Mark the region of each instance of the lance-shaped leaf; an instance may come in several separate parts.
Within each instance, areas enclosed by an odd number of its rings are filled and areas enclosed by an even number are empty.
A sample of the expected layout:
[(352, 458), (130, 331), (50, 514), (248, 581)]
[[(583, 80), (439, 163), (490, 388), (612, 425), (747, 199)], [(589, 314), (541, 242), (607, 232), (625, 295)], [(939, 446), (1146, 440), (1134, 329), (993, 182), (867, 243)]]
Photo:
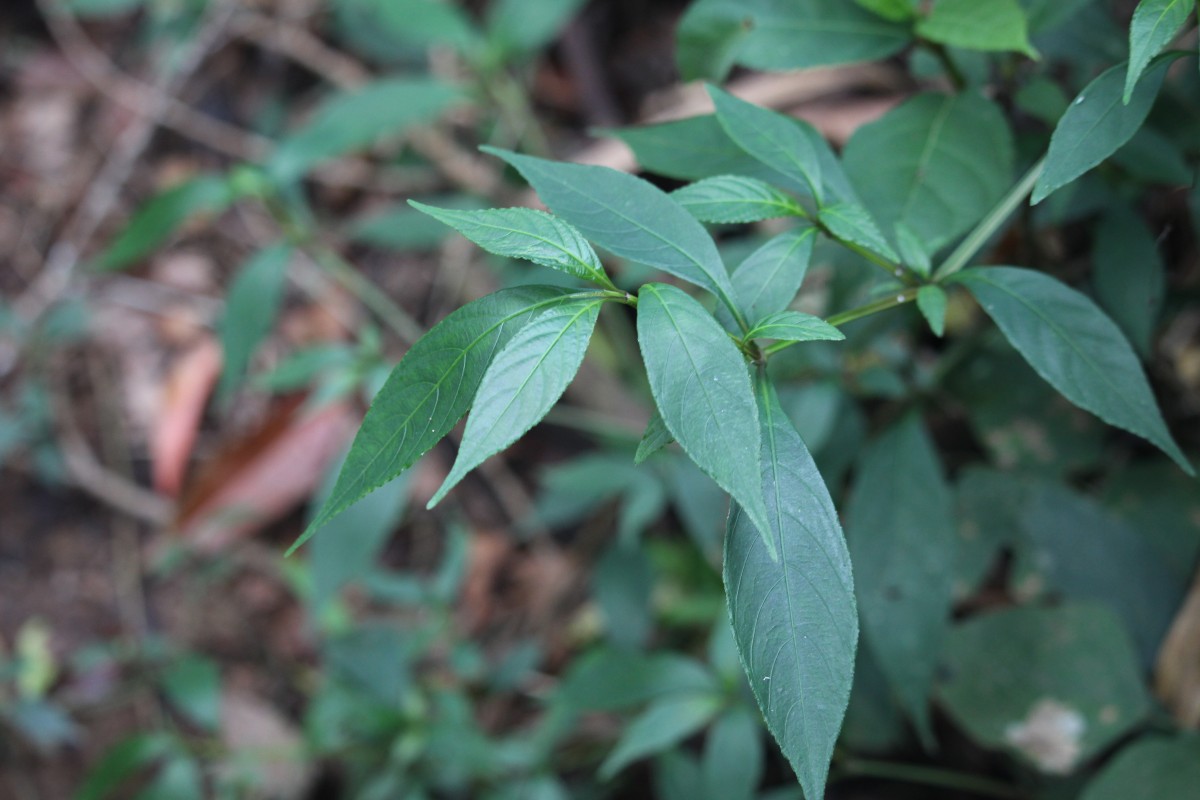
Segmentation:
[(746, 339), (768, 339), (797, 342), (822, 340), (831, 341), (840, 341), (845, 339), (845, 335), (834, 326), (816, 316), (796, 311), (782, 311), (770, 315), (758, 321), (746, 335)]
[(670, 748), (703, 728), (721, 709), (723, 701), (719, 695), (690, 693), (661, 699), (653, 703), (626, 728), (616, 746), (601, 765), (598, 772), (600, 778), (604, 780), (611, 778), (630, 763)]
[(230, 288), (224, 314), (218, 327), (223, 353), (223, 367), (217, 394), (222, 403), (228, 403), (246, 371), (257, 347), (273, 326), (283, 294), (292, 249), (290, 245), (276, 245), (259, 252), (240, 269)]
[(603, 300), (591, 297), (566, 302), (544, 312), (514, 335), (492, 361), (483, 377), (473, 403), (457, 458), (448, 476), (428, 504), (431, 509), (469, 472), (489, 457), (509, 446), (540, 421), (559, 399), (579, 369), (595, 326)]
[(833, 237), (847, 243), (859, 246), (892, 261), (898, 261), (899, 257), (878, 228), (868, 211), (860, 205), (846, 202), (823, 207), (819, 213), (819, 221)]
[(735, 639), (751, 686), (768, 726), (798, 776), (807, 797), (822, 798), (833, 748), (847, 707), (854, 669), (858, 627), (851, 563), (835, 507), (813, 459), (781, 407), (770, 385), (760, 380), (759, 391), (762, 432), (761, 466), (771, 536), (779, 560), (775, 560), (738, 505), (732, 506), (725, 545), (724, 578)]
[(418, 341), (401, 360), (375, 398), (350, 449), (334, 487), (326, 502), (288, 552), (294, 551), (325, 524), (361, 498), (395, 478), (448, 433), (470, 407), (485, 372), (497, 352), (532, 318), (563, 301), (568, 291), (554, 287), (532, 286), (503, 290), (475, 301), (453, 312)]
[(1010, 267), (964, 270), (953, 278), (967, 287), (1009, 340), (1040, 376), (1073, 403), (1113, 425), (1143, 437), (1164, 451), (1189, 475), (1195, 473), (1168, 430), (1134, 350), (1119, 329), (1090, 299), (1042, 272)]
[(432, 207), (410, 199), (410, 205), (453, 228), (483, 249), (500, 256), (525, 260), (554, 269), (609, 287), (611, 283), (592, 247), (575, 227), (560, 219), (540, 211), (524, 208), (465, 210)]
[(934, 449), (918, 416), (912, 415), (882, 435), (863, 453), (848, 507), (848, 540), (856, 574), (857, 594), (865, 640), (901, 704), (927, 746), (933, 741), (928, 702), (941, 644), (948, 629), (953, 592), (956, 543), (952, 499)]
[(1035, 58), (1037, 54), (1028, 40), (1028, 22), (1025, 11), (1017, 0), (938, 0), (927, 17), (917, 23), (916, 32), (924, 38), (953, 47), (984, 51), (1017, 51)]
[(634, 459), (634, 464), (640, 464), (674, 440), (661, 415), (656, 409), (649, 421), (637, 448)]
[(806, 226), (780, 235), (770, 240), (745, 259), (735, 270), (732, 278), (736, 296), (752, 322), (787, 308), (799, 290), (807, 273), (816, 237), (816, 227)]
[(1127, 103), (1122, 101), (1125, 65), (1114, 66), (1093, 80), (1073, 101), (1059, 122), (1052, 136), (1043, 172), (1036, 183), (1031, 202), (1036, 204), (1058, 188), (1076, 179), (1106, 159), (1135, 135), (1148, 115), (1161, 87), (1168, 67), (1180, 54), (1168, 53), (1154, 60), (1137, 83), (1132, 96)]
[(670, 195), (698, 220), (711, 223), (746, 223), (781, 217), (803, 215), (803, 211), (796, 201), (785, 193), (758, 179), (740, 176), (727, 175), (705, 179), (677, 190)]
[(1138, 353), (1145, 356), (1150, 353), (1154, 333), (1163, 305), (1167, 288), (1166, 271), (1155, 236), (1132, 208), (1125, 206), (1106, 213), (1096, 227), (1093, 251), (1093, 283), (1097, 300), (1124, 332)]
[(1152, 59), (1175, 38), (1195, 6), (1193, 0), (1141, 0), (1132, 18), (1130, 29), (1130, 57), (1126, 72), (1122, 101), (1128, 105), (1143, 72)]
[(787, 178), (790, 187), (811, 195), (818, 200), (823, 198), (820, 162), (808, 136), (799, 127), (807, 125), (741, 99), (710, 85), (708, 91), (715, 105), (717, 120), (733, 142), (751, 156)]
[(921, 313), (925, 318), (934, 334), (940, 337), (944, 334), (946, 310), (948, 299), (946, 293), (940, 286), (931, 284), (920, 287), (917, 296), (917, 304)]
[(769, 530), (759, 467), (760, 432), (757, 407), (745, 360), (726, 332), (700, 304), (678, 288), (663, 284), (646, 284), (639, 293), (637, 326), (639, 343), (653, 395), (668, 430), (692, 460), (744, 508), (765, 539)]
[(556, 162), (485, 147), (485, 151), (500, 157), (519, 171), (553, 212), (574, 225), (591, 241), (619, 256), (667, 272), (712, 292), (732, 309), (736, 308), (730, 278), (713, 241), (701, 224), (668, 195), (646, 181), (616, 170), (602, 167)]

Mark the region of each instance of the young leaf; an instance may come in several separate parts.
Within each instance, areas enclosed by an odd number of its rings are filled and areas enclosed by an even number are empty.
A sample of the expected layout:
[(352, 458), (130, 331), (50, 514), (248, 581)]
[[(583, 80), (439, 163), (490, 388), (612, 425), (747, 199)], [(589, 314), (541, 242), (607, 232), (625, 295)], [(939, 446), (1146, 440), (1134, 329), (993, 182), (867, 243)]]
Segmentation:
[(607, 287), (612, 285), (598, 257), (579, 231), (568, 223), (544, 212), (523, 208), (477, 210), (461, 210), (437, 208), (410, 200), (410, 205), (453, 228), (485, 250), (504, 257), (521, 259), (564, 272)]
[(736, 309), (730, 278), (712, 239), (699, 223), (665, 193), (642, 179), (608, 168), (550, 161), (485, 147), (485, 151), (505, 160), (521, 173), (553, 212), (578, 227), (585, 237), (617, 255), (661, 270), (693, 283), (713, 293), (732, 309)]
[(638, 445), (634, 459), (634, 464), (641, 464), (648, 458), (674, 440), (659, 411), (656, 408)]
[(1190, 476), (1195, 472), (1168, 431), (1137, 357), (1117, 326), (1087, 297), (1047, 275), (1030, 270), (1008, 267), (965, 270), (952, 278), (966, 286), (1008, 339), (1040, 376), (1072, 402), (1110, 424), (1143, 437), (1164, 451)]
[(934, 448), (918, 416), (912, 415), (885, 433), (864, 452), (859, 465), (858, 476), (848, 502), (848, 540), (856, 575), (857, 594), (865, 639), (894, 692), (927, 747), (933, 742), (928, 700), (942, 641), (948, 628), (952, 600), (956, 543), (952, 499)]
[(819, 221), (829, 232), (835, 238), (864, 248), (891, 261), (898, 261), (899, 257), (880, 231), (868, 211), (860, 205), (852, 203), (839, 203), (821, 208), (818, 217)]
[(1175, 38), (1195, 6), (1193, 0), (1141, 0), (1133, 16), (1130, 29), (1130, 57), (1127, 68), (1122, 99), (1128, 105), (1143, 72), (1152, 59)]
[(686, 209), (698, 220), (711, 223), (749, 223), (779, 217), (803, 215), (803, 210), (793, 198), (758, 179), (740, 176), (728, 175), (705, 179), (681, 188), (671, 193), (671, 197)]
[(544, 312), (519, 331), (495, 356), (484, 374), (475, 397), (456, 461), (442, 485), (426, 506), (432, 508), (469, 472), (489, 457), (509, 446), (540, 421), (559, 399), (579, 369), (595, 326), (603, 300), (587, 297), (565, 302)]
[(907, 224), (901, 222), (894, 225), (895, 239), (902, 262), (914, 272), (928, 279), (932, 271), (932, 262), (925, 244)]
[(411, 127), (431, 121), (444, 110), (462, 99), (461, 91), (451, 85), (424, 78), (394, 78), (375, 82), (356, 90), (335, 95), (321, 106), (307, 123), (282, 141), (266, 165), (267, 172), (277, 183), (287, 183), (297, 179), (319, 164), (370, 145), (383, 136), (399, 134)]
[(926, 93), (912, 98), (874, 122), (859, 128), (847, 143), (843, 157), (845, 166), (864, 202), (885, 230), (905, 225), (930, 253), (964, 232), (990, 210), (1011, 186), (1015, 147), (1009, 123), (995, 103), (970, 90), (953, 95)]
[(1193, 734), (1174, 738), (1146, 737), (1126, 746), (1113, 758), (1087, 786), (1080, 800), (1124, 800), (1135, 797), (1145, 800), (1177, 800), (1193, 795), (1200, 784), (1200, 738)]
[(1132, 209), (1126, 208), (1105, 215), (1097, 225), (1093, 254), (1094, 267), (1093, 278), (1097, 300), (1111, 315), (1142, 357), (1149, 355), (1153, 336), (1164, 301), (1166, 289), (1165, 267), (1154, 236)]
[(820, 162), (809, 138), (798, 127), (795, 120), (745, 101), (710, 85), (708, 91), (715, 105), (718, 122), (732, 141), (750, 155), (787, 179), (789, 187), (810, 195), (819, 201), (823, 198)]
[(927, 321), (935, 335), (941, 337), (944, 333), (945, 317), (947, 302), (946, 292), (940, 287), (932, 284), (920, 287), (917, 294), (917, 306)]
[[(765, 539), (769, 531), (759, 468), (760, 433), (757, 408), (745, 360), (726, 332), (700, 304), (678, 288), (663, 284), (646, 284), (639, 294), (637, 318), (638, 339), (653, 395), (666, 426), (690, 458), (741, 505)], [(773, 553), (774, 542), (767, 542)]]
[(1114, 66), (1097, 77), (1077, 96), (1061, 119), (1052, 136), (1044, 169), (1036, 184), (1031, 203), (1037, 204), (1052, 192), (1079, 177), (1103, 161), (1133, 137), (1146, 119), (1162, 85), (1168, 67), (1180, 54), (1168, 53), (1155, 59), (1137, 83), (1129, 102), (1122, 102), (1124, 65)]
[(722, 697), (706, 694), (686, 694), (657, 700), (629, 724), (612, 751), (601, 765), (597, 774), (603, 780), (609, 780), (630, 763), (665, 750), (685, 739), (705, 726), (719, 711), (723, 703)]
[(217, 394), (222, 404), (228, 404), (244, 375), (256, 348), (273, 326), (283, 294), (292, 249), (291, 245), (281, 244), (260, 251), (240, 269), (229, 290), (225, 311), (218, 328), (223, 354), (223, 366)]
[(1028, 39), (1028, 22), (1025, 12), (1017, 0), (938, 0), (929, 15), (917, 23), (916, 30), (918, 36), (953, 47), (984, 51), (1017, 51), (1036, 59), (1037, 55)]
[(805, 226), (777, 236), (769, 241), (749, 256), (735, 269), (732, 278), (736, 297), (752, 323), (787, 308), (799, 290), (807, 272), (815, 241), (816, 227)]
[(834, 326), (816, 316), (796, 311), (782, 311), (770, 315), (758, 321), (746, 335), (746, 339), (769, 339), (787, 341), (840, 341), (845, 339), (845, 335)]
[(724, 558), (724, 579), (734, 633), (750, 685), (769, 728), (799, 778), (807, 797), (822, 798), (830, 761), (846, 708), (853, 676), (858, 628), (851, 563), (834, 504), (809, 452), (784, 413), (769, 383), (759, 382), (762, 422), (761, 467), (773, 548), (767, 548), (737, 504), (731, 506)]
[(325, 524), (361, 498), (395, 478), (448, 433), (470, 407), (483, 376), (498, 351), (535, 316), (566, 300), (568, 291), (554, 287), (530, 286), (503, 290), (475, 301), (453, 312), (418, 341), (401, 360), (375, 398), (352, 445), (332, 493), (289, 551), (293, 552)]

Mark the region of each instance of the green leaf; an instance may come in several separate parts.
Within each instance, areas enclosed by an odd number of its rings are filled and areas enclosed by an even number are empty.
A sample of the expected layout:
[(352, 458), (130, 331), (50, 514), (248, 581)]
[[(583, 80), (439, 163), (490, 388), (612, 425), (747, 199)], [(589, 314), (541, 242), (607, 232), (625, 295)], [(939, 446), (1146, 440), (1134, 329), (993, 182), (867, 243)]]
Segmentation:
[(162, 676), (162, 687), (166, 697), (173, 707), (194, 725), (207, 732), (214, 732), (219, 728), (221, 689), (220, 675), (218, 665), (209, 659), (197, 656), (189, 656), (169, 667)]
[(1087, 297), (1044, 274), (1021, 268), (996, 267), (965, 270), (952, 278), (967, 287), (1012, 343), (1038, 374), (1074, 404), (1098, 416), (1103, 421), (1143, 437), (1164, 451), (1190, 476), (1195, 472), (1168, 431), (1135, 353), (1116, 325)]
[(819, 222), (835, 238), (864, 248), (891, 261), (899, 261), (899, 257), (880, 231), (869, 212), (860, 205), (852, 203), (840, 203), (821, 208), (818, 217)]
[(921, 276), (928, 278), (932, 271), (932, 261), (924, 243), (920, 240), (915, 232), (906, 224), (902, 222), (895, 225), (895, 239), (902, 263)]
[(410, 466), (452, 429), (471, 405), (484, 374), (497, 352), (536, 315), (566, 300), (566, 290), (550, 287), (532, 286), (502, 290), (460, 308), (434, 327), (409, 350), (376, 396), (353, 443), (332, 494), (289, 551), (295, 550), (329, 521), (370, 492), (389, 482)]
[(1122, 101), (1124, 65), (1114, 66), (1093, 80), (1072, 102), (1053, 133), (1046, 159), (1045, 167), (1034, 189), (1031, 202), (1035, 205), (1055, 190), (1069, 183), (1098, 165), (1131, 139), (1142, 125), (1154, 104), (1169, 66), (1181, 54), (1169, 53), (1155, 59), (1138, 82), (1131, 98), (1127, 103)]
[(125, 781), (144, 768), (170, 754), (175, 748), (175, 744), (165, 733), (139, 734), (123, 740), (111, 748), (91, 767), (82, 783), (74, 793), (73, 800), (102, 800), (110, 795)]
[(1106, 309), (1128, 338), (1138, 353), (1145, 357), (1150, 354), (1153, 336), (1162, 309), (1166, 291), (1165, 267), (1154, 236), (1132, 208), (1126, 207), (1107, 214), (1098, 222), (1093, 250), (1093, 282), (1098, 303)]
[(553, 212), (579, 228), (584, 236), (620, 257), (656, 268), (693, 283), (711, 292), (732, 308), (736, 308), (730, 278), (713, 241), (701, 224), (668, 195), (646, 181), (616, 170), (594, 166), (555, 162), (486, 147), (485, 151), (505, 160), (521, 173)]
[(971, 90), (953, 96), (929, 92), (912, 98), (874, 122), (859, 128), (847, 143), (843, 156), (845, 167), (865, 203), (885, 230), (905, 226), (930, 253), (961, 234), (990, 211), (1012, 184), (1014, 145), (1010, 125), (996, 104)]
[(203, 175), (186, 181), (159, 194), (147, 201), (130, 220), (113, 242), (90, 264), (91, 269), (99, 271), (117, 271), (133, 265), (169, 239), (191, 218), (199, 214), (217, 215), (233, 203), (237, 197), (224, 176)]
[(678, 288), (662, 284), (646, 284), (639, 294), (637, 323), (639, 343), (653, 395), (667, 428), (692, 460), (743, 507), (765, 539), (769, 531), (759, 464), (760, 436), (757, 407), (745, 360), (726, 332), (700, 304)]
[(1014, 751), (1046, 773), (1066, 775), (1137, 725), (1151, 707), (1130, 643), (1118, 621), (1108, 611), (1088, 605), (1067, 605), (1051, 609), (1020, 608), (984, 614), (954, 628), (946, 643), (939, 693), (945, 710), (980, 745)]
[(949, 624), (957, 543), (954, 523), (952, 500), (933, 446), (918, 416), (912, 415), (883, 434), (862, 455), (847, 512), (849, 546), (856, 573), (857, 594), (865, 640), (899, 700), (927, 747), (933, 742), (928, 701), (936, 668), (937, 656)]
[(487, 6), (487, 24), (489, 37), (499, 48), (501, 54), (525, 55), (535, 52), (552, 42), (584, 5), (585, 0), (497, 0)]
[[(748, 707), (740, 706), (726, 711), (712, 726), (706, 738), (702, 768), (704, 797), (714, 800), (753, 800), (762, 778), (764, 762), (760, 722)], [(694, 797), (689, 800), (700, 800)]]
[(1200, 739), (1195, 734), (1170, 738), (1144, 738), (1125, 747), (1113, 758), (1087, 786), (1080, 800), (1125, 800), (1136, 797), (1142, 800), (1179, 800), (1194, 794), (1200, 783)]
[(145, 5), (146, 0), (67, 0), (63, 5), (65, 9), (77, 15), (85, 17), (106, 17), (129, 13)]
[(598, 257), (579, 231), (568, 223), (544, 212), (525, 208), (470, 210), (465, 211), (435, 208), (415, 201), (409, 201), (413, 207), (450, 226), (487, 251), (504, 257), (521, 259), (564, 272), (607, 287), (612, 285)]
[(572, 664), (557, 691), (555, 701), (576, 712), (621, 710), (642, 703), (670, 697), (694, 697), (701, 694), (715, 694), (720, 690), (716, 679), (698, 662), (678, 655), (663, 652), (647, 655), (616, 648), (592, 650)]
[(953, 47), (981, 51), (1017, 51), (1034, 58), (1038, 57), (1028, 39), (1028, 21), (1024, 10), (1016, 0), (937, 0), (930, 14), (916, 24), (916, 33), (926, 39)]
[(744, 260), (734, 271), (732, 279), (736, 297), (750, 320), (754, 322), (788, 307), (798, 292), (807, 273), (816, 237), (816, 227), (805, 226), (774, 237)]
[(634, 464), (640, 464), (667, 445), (671, 443), (674, 439), (659, 411), (656, 408), (638, 445), (634, 459)]
[(724, 577), (732, 625), (749, 683), (770, 730), (795, 771), (808, 797), (823, 797), (830, 760), (848, 702), (858, 636), (858, 622), (850, 560), (836, 510), (814, 461), (794, 427), (783, 413), (770, 386), (762, 380), (759, 390), (763, 423), (761, 465), (772, 543), (768, 549), (737, 505), (732, 505), (725, 545)]
[(655, 702), (644, 712), (632, 721), (622, 734), (614, 749), (600, 766), (598, 774), (602, 780), (609, 780), (630, 763), (665, 750), (682, 741), (705, 726), (719, 711), (723, 702), (722, 697), (705, 694), (689, 694), (681, 696), (664, 698)]
[(542, 419), (559, 399), (579, 369), (595, 326), (603, 299), (588, 297), (562, 303), (545, 311), (515, 334), (494, 358), (484, 374), (473, 402), (457, 458), (448, 476), (426, 506), (431, 509), (469, 472), (488, 458), (511, 445)]
[(746, 339), (767, 339), (787, 341), (840, 341), (845, 339), (845, 335), (834, 326), (816, 316), (796, 311), (782, 311), (767, 316), (757, 322), (745, 336)]
[(913, 0), (854, 0), (862, 7), (871, 11), (876, 14), (892, 21), (901, 22), (914, 18), (918, 13)]
[(699, 0), (689, 6), (679, 23), (676, 35), (676, 63), (684, 81), (701, 80), (723, 81), (733, 66), (743, 43), (752, 28), (753, 20), (740, 5), (729, 0)]
[(1176, 36), (1190, 15), (1195, 5), (1191, 0), (1141, 0), (1132, 18), (1129, 37), (1130, 47), (1130, 57), (1127, 68), (1122, 98), (1125, 104), (1129, 103), (1142, 74), (1153, 57), (1163, 50)]
[(681, 188), (671, 193), (671, 197), (686, 209), (698, 220), (711, 223), (746, 223), (781, 217), (803, 215), (803, 211), (793, 198), (764, 182), (754, 178), (728, 175), (705, 179)]
[(731, 140), (748, 154), (786, 178), (789, 187), (811, 195), (819, 201), (823, 198), (820, 162), (808, 136), (800, 130), (795, 120), (745, 101), (710, 85), (707, 90), (715, 105), (717, 120)]
[(924, 285), (917, 292), (917, 306), (929, 324), (932, 331), (939, 337), (943, 336), (944, 332), (947, 295), (941, 287), (934, 285)]
[(407, 48), (426, 48), (436, 45), (450, 46), (469, 57), (483, 49), (482, 36), (467, 12), (456, 4), (442, 0), (338, 0), (333, 4), (340, 33), (365, 54), (381, 60), (401, 60)]
[(415, 126), (433, 121), (441, 112), (463, 99), (460, 90), (442, 82), (424, 78), (393, 78), (374, 82), (359, 89), (336, 94), (320, 106), (305, 125), (282, 140), (265, 167), (273, 181), (284, 184), (296, 180), (321, 163), (367, 147), (384, 136), (395, 136)]
[(223, 350), (223, 367), (217, 394), (221, 403), (227, 406), (245, 374), (255, 350), (273, 327), (281, 303), (287, 275), (287, 270), (293, 251), (291, 245), (279, 244), (261, 251), (242, 266), (230, 287), (223, 316), (217, 328)]

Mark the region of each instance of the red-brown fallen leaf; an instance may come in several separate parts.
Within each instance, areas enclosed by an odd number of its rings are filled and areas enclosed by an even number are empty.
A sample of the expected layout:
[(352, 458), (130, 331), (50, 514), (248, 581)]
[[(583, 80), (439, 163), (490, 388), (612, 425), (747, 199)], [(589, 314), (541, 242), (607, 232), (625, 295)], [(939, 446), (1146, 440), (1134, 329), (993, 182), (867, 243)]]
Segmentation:
[(161, 493), (174, 497), (179, 495), (206, 404), (220, 375), (222, 361), (220, 347), (212, 337), (205, 337), (180, 357), (171, 369), (162, 389), (160, 412), (155, 422), (149, 445), (152, 462), (154, 488)]

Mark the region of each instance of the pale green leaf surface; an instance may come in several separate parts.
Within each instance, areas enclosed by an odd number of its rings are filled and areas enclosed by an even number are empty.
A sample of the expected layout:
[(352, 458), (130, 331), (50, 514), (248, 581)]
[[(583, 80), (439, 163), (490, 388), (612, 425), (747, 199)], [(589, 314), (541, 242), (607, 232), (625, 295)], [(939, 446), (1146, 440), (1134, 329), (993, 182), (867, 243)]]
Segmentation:
[(758, 321), (746, 335), (746, 339), (768, 339), (786, 341), (840, 341), (845, 339), (845, 335), (834, 326), (816, 316), (796, 311), (783, 311), (769, 315)]
[(733, 142), (747, 153), (765, 165), (787, 178), (789, 187), (811, 195), (819, 201), (823, 198), (820, 161), (808, 135), (801, 131), (803, 123), (741, 99), (710, 85), (708, 91), (715, 105), (717, 120)]
[(818, 217), (819, 222), (836, 238), (855, 244), (892, 261), (898, 261), (899, 257), (883, 235), (867, 210), (861, 205), (843, 202), (821, 208)]
[(830, 760), (848, 703), (858, 638), (858, 627), (851, 562), (837, 514), (824, 482), (801, 438), (782, 410), (768, 384), (760, 384), (763, 426), (761, 464), (775, 558), (736, 504), (731, 509), (725, 547), (724, 576), (732, 625), (749, 683), (768, 725), (809, 797), (823, 797)]
[(746, 223), (781, 217), (802, 215), (802, 210), (795, 200), (785, 193), (758, 179), (732, 175), (704, 179), (681, 188), (671, 193), (671, 197), (682, 206), (698, 220), (711, 223)]
[(646, 181), (619, 171), (602, 167), (556, 162), (489, 148), (484, 149), (509, 163), (522, 174), (552, 211), (578, 228), (587, 239), (621, 257), (662, 270), (704, 288), (732, 306), (734, 302), (730, 278), (713, 241), (702, 225), (668, 195)]
[(953, 577), (957, 543), (951, 494), (944, 480), (935, 449), (919, 418), (911, 415), (870, 444), (862, 456), (847, 508), (847, 536), (856, 574), (857, 597), (865, 640), (900, 702), (926, 744), (933, 742), (928, 699), (932, 687), (938, 653), (948, 628), (953, 592)]
[(757, 407), (745, 359), (725, 331), (699, 303), (678, 288), (663, 284), (646, 284), (639, 294), (637, 321), (639, 343), (655, 402), (668, 429), (690, 458), (743, 507), (765, 539), (769, 531), (760, 470), (760, 432)]
[(521, 208), (474, 210), (461, 210), (437, 208), (410, 200), (410, 205), (451, 227), (488, 252), (505, 257), (525, 260), (607, 286), (611, 285), (602, 265), (591, 246), (574, 226), (551, 215), (533, 209)]
[(743, 7), (752, 21), (752, 30), (744, 40), (737, 57), (738, 62), (749, 67), (766, 70), (785, 70), (880, 59), (896, 53), (910, 43), (911, 35), (905, 26), (888, 21), (846, 0), (733, 0)]
[(599, 778), (606, 780), (611, 778), (631, 763), (669, 748), (685, 739), (705, 726), (719, 711), (723, 701), (721, 697), (705, 694), (690, 694), (659, 699), (632, 721), (624, 731), (614, 748), (598, 769)]
[(1093, 282), (1097, 300), (1123, 331), (1139, 354), (1145, 357), (1150, 354), (1152, 340), (1166, 295), (1166, 271), (1155, 237), (1132, 208), (1126, 207), (1103, 216), (1097, 225), (1093, 251)]
[(1113, 758), (1087, 786), (1080, 800), (1128, 800), (1135, 797), (1141, 800), (1181, 800), (1195, 795), (1200, 784), (1200, 737), (1192, 734), (1169, 738), (1158, 737), (1142, 739), (1126, 746)]
[(450, 431), (471, 405), (484, 373), (496, 354), (526, 323), (543, 311), (564, 301), (566, 291), (558, 288), (534, 286), (503, 290), (465, 305), (444, 319), (409, 350), (376, 396), (351, 447), (332, 494), (289, 552), (294, 550), (347, 507), (399, 475)]
[(1141, 0), (1132, 18), (1129, 35), (1130, 51), (1122, 98), (1124, 103), (1129, 103), (1140, 77), (1153, 57), (1163, 50), (1176, 36), (1195, 7), (1193, 0)]
[(223, 358), (222, 371), (217, 392), (221, 403), (228, 403), (242, 380), (256, 349), (273, 327), (283, 295), (289, 262), (293, 253), (291, 245), (281, 244), (262, 250), (242, 266), (230, 287), (223, 316), (218, 326)]
[[(713, 800), (753, 800), (762, 777), (764, 763), (760, 721), (748, 706), (738, 706), (727, 710), (713, 724), (706, 738), (702, 768), (704, 797)], [(700, 800), (696, 796), (687, 800)]]
[(917, 9), (914, 0), (855, 0), (857, 4), (870, 11), (889, 20), (900, 22), (911, 19), (917, 15)]
[(552, 42), (585, 4), (585, 0), (498, 0), (489, 4), (487, 8), (487, 24), (489, 36), (504, 54), (524, 55), (532, 53)]
[(1143, 437), (1164, 451), (1190, 476), (1195, 472), (1167, 429), (1138, 358), (1119, 328), (1087, 297), (1047, 275), (1027, 269), (1008, 267), (964, 270), (953, 278), (967, 287), (1008, 339), (1040, 376), (1073, 403), (1113, 425)]
[(907, 224), (900, 222), (895, 225), (895, 239), (902, 262), (914, 272), (924, 277), (929, 277), (932, 271), (932, 261), (925, 244)]
[(577, 372), (585, 354), (603, 301), (594, 297), (564, 302), (543, 312), (514, 335), (492, 360), (482, 378), (472, 406), (456, 461), (442, 485), (427, 504), (431, 509), (469, 472), (489, 457), (508, 447), (542, 419), (559, 399)]
[(166, 668), (162, 676), (162, 689), (169, 703), (192, 724), (207, 732), (216, 732), (220, 723), (221, 689), (220, 671), (216, 663), (202, 656), (187, 656)]
[(645, 702), (683, 695), (690, 696), (719, 693), (720, 684), (699, 662), (673, 653), (661, 652), (649, 655), (617, 648), (593, 649), (573, 663), (557, 689), (555, 701), (573, 712), (622, 710)]
[(1052, 135), (1044, 169), (1034, 189), (1032, 203), (1037, 204), (1052, 192), (1079, 177), (1106, 159), (1135, 135), (1147, 117), (1162, 85), (1168, 67), (1178, 55), (1167, 54), (1155, 60), (1140, 78), (1128, 103), (1122, 101), (1125, 65), (1114, 66), (1096, 78), (1073, 100)]
[(449, 46), (468, 56), (478, 53), (483, 47), (482, 35), (467, 12), (456, 4), (442, 0), (339, 0), (332, 4), (338, 29), (357, 48), (379, 59), (394, 59), (407, 48), (423, 48), (435, 45)]
[(991, 101), (972, 91), (951, 95), (927, 93), (912, 98), (874, 122), (859, 128), (847, 143), (843, 157), (846, 169), (865, 203), (884, 230), (908, 228), (928, 253), (937, 250), (982, 218), (1007, 191), (1013, 178), (1014, 144), (1010, 127), (1002, 111)]
[(920, 287), (917, 294), (917, 304), (920, 311), (925, 318), (934, 334), (941, 337), (944, 333), (947, 296), (944, 290), (939, 286), (930, 284)]
[(637, 448), (634, 459), (634, 464), (640, 464), (674, 440), (664, 421), (660, 412), (656, 409), (650, 419)]
[(1016, 0), (937, 0), (928, 16), (919, 21), (915, 29), (921, 37), (950, 46), (970, 50), (993, 51), (1017, 51), (1033, 57), (1037, 55), (1028, 39), (1028, 21), (1024, 10)]
[(788, 307), (801, 287), (809, 266), (816, 237), (816, 227), (806, 226), (776, 236), (750, 255), (735, 269), (732, 278), (736, 297), (752, 323)]

